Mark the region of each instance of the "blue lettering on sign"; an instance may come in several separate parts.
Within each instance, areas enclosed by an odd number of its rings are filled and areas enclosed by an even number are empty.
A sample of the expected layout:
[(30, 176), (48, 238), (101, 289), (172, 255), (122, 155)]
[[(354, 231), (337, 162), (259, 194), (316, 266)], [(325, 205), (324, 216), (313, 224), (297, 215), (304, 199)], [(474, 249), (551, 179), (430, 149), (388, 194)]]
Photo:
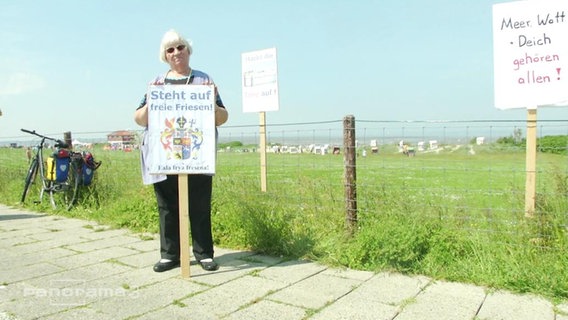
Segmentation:
[(186, 98), (186, 92), (184, 91), (179, 92), (174, 90), (170, 92), (164, 92), (160, 90), (152, 90), (150, 93), (150, 99), (175, 100), (183, 100), (187, 99), (196, 100), (209, 100), (212, 95), (211, 89), (206, 92), (196, 93), (194, 92), (188, 95), (190, 96)]
[(150, 92), (150, 95), (151, 99), (173, 100), (186, 99), (185, 95), (185, 91), (179, 92), (178, 92), (174, 90), (170, 92), (165, 92), (158, 90), (154, 90)]

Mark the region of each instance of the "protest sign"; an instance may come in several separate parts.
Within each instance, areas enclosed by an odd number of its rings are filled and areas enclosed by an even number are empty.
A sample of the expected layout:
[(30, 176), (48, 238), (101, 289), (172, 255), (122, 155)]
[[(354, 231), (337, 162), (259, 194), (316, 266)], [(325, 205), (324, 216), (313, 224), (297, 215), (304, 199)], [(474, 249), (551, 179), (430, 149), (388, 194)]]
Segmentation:
[(568, 100), (568, 92), (565, 88), (568, 84), (568, 42), (564, 40), (568, 35), (568, 1), (549, 0), (545, 1), (530, 0), (503, 3), (493, 5), (494, 71), (495, 106), (500, 109), (523, 108), (534, 108), (538, 106), (555, 104)]
[(255, 112), (278, 111), (279, 107), (277, 63), (276, 54), (276, 48), (271, 48), (242, 54), (242, 90), (243, 112)]
[(152, 85), (147, 92), (149, 145), (148, 167), (151, 174), (215, 174), (216, 133), (214, 116), (215, 104), (215, 90), (213, 86), (203, 85)]

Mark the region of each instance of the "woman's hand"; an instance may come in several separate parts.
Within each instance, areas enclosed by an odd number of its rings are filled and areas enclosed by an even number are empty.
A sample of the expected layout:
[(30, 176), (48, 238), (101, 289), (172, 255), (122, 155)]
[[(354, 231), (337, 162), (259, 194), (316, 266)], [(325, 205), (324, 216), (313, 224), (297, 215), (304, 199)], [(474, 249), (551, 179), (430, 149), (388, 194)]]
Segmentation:
[(225, 123), (228, 119), (228, 113), (226, 109), (222, 107), (215, 105), (215, 124), (216, 126), (220, 126)]
[(216, 84), (210, 79), (209, 79), (205, 81), (204, 80), (203, 85), (210, 85), (214, 86), (214, 95), (216, 98), (218, 93)]
[[(223, 107), (221, 107), (216, 104), (215, 107), (215, 124), (216, 126), (220, 126), (225, 123), (228, 119), (228, 114), (227, 110)], [(214, 96), (216, 100), (218, 93), (217, 87), (213, 81), (209, 79), (202, 84), (206, 85), (210, 85), (214, 86)]]
[(134, 119), (137, 124), (143, 127), (147, 127), (148, 125), (148, 108), (147, 104), (141, 108), (136, 110), (134, 115)]
[(164, 78), (161, 76), (159, 76), (154, 79), (154, 80), (149, 83), (151, 85), (162, 85), (166, 84), (164, 82)]

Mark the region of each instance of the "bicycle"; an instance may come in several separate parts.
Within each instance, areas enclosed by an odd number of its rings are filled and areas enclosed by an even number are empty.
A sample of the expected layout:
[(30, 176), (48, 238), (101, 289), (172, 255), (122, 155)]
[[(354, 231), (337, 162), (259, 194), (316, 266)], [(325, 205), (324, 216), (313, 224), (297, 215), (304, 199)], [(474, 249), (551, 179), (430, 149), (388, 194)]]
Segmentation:
[[(25, 180), (24, 188), (21, 199), (21, 203), (24, 203), (29, 194), (34, 190), (39, 194), (39, 199), (35, 203), (42, 203), (45, 192), (49, 194), (50, 202), (54, 209), (63, 207), (69, 211), (77, 201), (79, 194), (79, 187), (83, 181), (83, 168), (85, 163), (82, 153), (70, 151), (68, 144), (61, 140), (48, 137), (26, 129), (20, 129), (24, 132), (41, 138), (40, 142), (34, 147), (35, 151), (30, 163)], [(55, 159), (48, 158), (44, 161), (44, 153), (45, 144), (48, 140), (54, 142), (54, 146), (57, 151), (55, 157), (59, 156), (64, 159), (70, 158), (59, 165)], [(100, 162), (94, 164), (93, 171), (100, 166)], [(59, 172), (60, 176), (56, 176)], [(49, 159), (51, 163), (48, 164)]]

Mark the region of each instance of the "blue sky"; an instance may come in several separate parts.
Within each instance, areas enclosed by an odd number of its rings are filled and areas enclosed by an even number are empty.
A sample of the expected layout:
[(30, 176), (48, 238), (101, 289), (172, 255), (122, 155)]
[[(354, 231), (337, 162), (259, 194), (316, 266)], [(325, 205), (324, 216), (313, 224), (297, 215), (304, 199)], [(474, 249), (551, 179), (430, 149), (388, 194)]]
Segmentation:
[[(132, 117), (149, 81), (167, 70), (167, 65), (158, 60), (159, 43), (164, 32), (173, 28), (192, 40), (194, 49), (190, 62), (192, 67), (211, 74), (231, 115), (227, 126), (258, 125), (258, 113), (242, 113), (241, 93), (241, 53), (276, 46), (278, 57), (280, 111), (267, 113), (267, 123), (292, 123), (340, 120), (350, 113), (359, 120), (445, 120), (526, 119), (526, 109), (499, 110), (494, 107), (493, 84), (492, 5), (507, 1), (399, 0), (258, 1), (254, 0), (184, 1), (171, 2), (122, 0), (102, 1), (55, 0), (51, 1), (3, 0), (0, 6), (0, 105), (3, 115), (0, 119), (0, 138), (20, 136), (19, 128), (34, 129), (42, 133), (79, 132), (106, 132), (125, 129), (138, 129)], [(538, 114), (539, 119), (566, 119), (566, 108), (541, 108)]]

